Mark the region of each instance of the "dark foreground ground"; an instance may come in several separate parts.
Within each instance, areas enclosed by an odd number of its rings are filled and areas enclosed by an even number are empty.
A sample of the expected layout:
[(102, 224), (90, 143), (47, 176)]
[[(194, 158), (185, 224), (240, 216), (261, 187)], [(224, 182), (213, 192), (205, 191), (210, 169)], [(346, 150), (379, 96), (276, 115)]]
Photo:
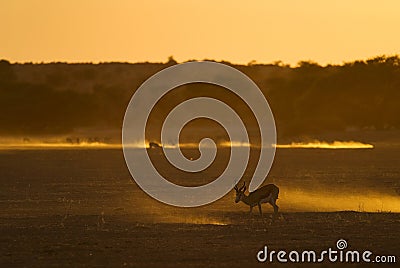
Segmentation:
[[(133, 221), (129, 215), (92, 215), (12, 218), (0, 216), (0, 245), (1, 249), (0, 267), (39, 267), (56, 266), (60, 267), (105, 266), (119, 267), (123, 266), (142, 267), (271, 267), (272, 263), (257, 263), (256, 253), (266, 244), (270, 250), (313, 250), (317, 252), (331, 248), (336, 249), (336, 240), (345, 239), (348, 244), (348, 250), (370, 250), (376, 255), (396, 255), (397, 266), (400, 260), (400, 215), (396, 213), (370, 213), (348, 212), (320, 213), (284, 213), (273, 223), (269, 213), (262, 217), (241, 212), (233, 212), (221, 218), (221, 223), (207, 224), (165, 223), (141, 223)], [(346, 264), (325, 262), (312, 266), (323, 267), (338, 267)], [(350, 266), (365, 267), (365, 262)], [(390, 264), (374, 264), (378, 267), (386, 267)], [(275, 260), (276, 267), (285, 266)], [(230, 222), (226, 225), (218, 225), (223, 222)], [(291, 263), (291, 267), (300, 265)], [(306, 262), (303, 266), (310, 266)], [(396, 267), (396, 263), (389, 265)]]
[[(16, 150), (0, 151), (0, 267), (229, 267), (295, 267), (299, 264), (264, 263), (257, 263), (256, 255), (266, 244), (271, 251), (313, 250), (318, 253), (329, 248), (336, 249), (336, 242), (340, 239), (346, 239), (349, 250), (370, 251), (377, 255), (396, 255), (396, 264), (373, 264), (377, 267), (400, 267), (400, 205), (398, 191), (399, 187), (400, 161), (398, 149), (385, 148), (369, 150), (278, 150), (273, 167), (266, 183), (276, 183), (280, 188), (279, 204), (282, 215), (273, 223), (271, 219), (271, 206), (264, 205), (264, 216), (260, 217), (255, 209), (250, 217), (247, 207), (242, 203), (234, 204), (234, 190), (215, 203), (197, 208), (174, 208), (154, 200), (137, 187), (127, 170), (121, 150)], [(206, 171), (198, 174), (193, 181), (203, 183), (205, 179), (213, 178), (223, 165), (223, 156), (214, 172)], [(169, 171), (168, 175), (178, 183), (187, 181), (175, 171)], [(312, 266), (316, 267), (340, 267), (346, 264), (325, 262)], [(365, 263), (353, 264), (349, 267), (366, 267)], [(166, 164), (160, 161), (162, 171), (168, 171)], [(151, 151), (152, 157), (159, 157), (158, 151)], [(250, 177), (246, 175), (245, 180), (249, 183)], [(308, 267), (310, 262), (299, 266)]]

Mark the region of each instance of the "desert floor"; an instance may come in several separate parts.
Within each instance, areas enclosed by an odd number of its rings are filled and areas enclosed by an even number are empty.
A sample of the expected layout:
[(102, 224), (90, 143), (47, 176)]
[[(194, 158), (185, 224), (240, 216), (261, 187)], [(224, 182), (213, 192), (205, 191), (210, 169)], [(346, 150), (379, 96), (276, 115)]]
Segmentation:
[[(243, 203), (234, 204), (234, 190), (218, 201), (209, 205), (192, 209), (176, 208), (162, 204), (149, 197), (132, 181), (120, 150), (20, 150), (0, 152), (0, 267), (81, 267), (119, 267), (123, 266), (142, 267), (255, 267), (286, 266), (277, 262), (258, 263), (256, 255), (266, 244), (269, 250), (301, 251), (306, 250), (323, 251), (329, 248), (336, 249), (336, 242), (340, 239), (346, 239), (349, 250), (371, 250), (374, 255), (395, 255), (398, 266), (400, 259), (400, 221), (398, 187), (400, 170), (398, 150), (386, 149), (368, 150), (279, 150), (267, 181), (279, 185), (281, 191), (278, 203), (281, 212), (278, 218), (273, 221), (270, 206), (263, 205), (264, 214), (261, 218), (256, 208), (251, 216)], [(214, 175), (209, 170), (197, 175), (194, 182), (200, 184)], [(339, 267), (347, 264), (326, 262), (313, 265), (317, 267)], [(179, 174), (170, 171), (171, 179), (177, 179)], [(290, 267), (311, 265), (290, 263)], [(367, 267), (365, 262), (351, 266)], [(374, 263), (378, 267), (391, 265)], [(158, 152), (151, 152), (157, 158)]]

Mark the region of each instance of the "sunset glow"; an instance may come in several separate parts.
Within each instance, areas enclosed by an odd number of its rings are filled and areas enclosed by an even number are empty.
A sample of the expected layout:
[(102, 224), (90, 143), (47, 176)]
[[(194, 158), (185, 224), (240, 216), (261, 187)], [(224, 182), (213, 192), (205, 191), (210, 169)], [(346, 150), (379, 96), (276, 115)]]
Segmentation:
[(79, 148), (86, 149), (91, 149), (89, 148), (95, 149), (97, 148), (102, 149), (100, 148), (107, 149), (114, 149), (121, 148), (121, 144), (109, 144), (105, 143), (97, 142), (90, 143), (84, 142), (78, 144), (74, 144), (61, 142), (53, 142), (49, 143), (43, 142), (34, 142), (32, 143), (12, 143), (0, 144), (0, 150), (3, 149), (81, 149)]
[[(17, 148), (26, 149), (36, 149), (34, 148), (51, 149), (61, 148), (70, 149), (89, 148), (117, 149), (122, 148), (122, 145), (118, 143), (88, 142), (73, 143), (61, 142), (17, 142), (4, 142), (0, 143), (0, 149), (19, 149)], [(286, 149), (290, 148), (297, 149), (295, 148), (318, 149), (371, 149), (375, 147), (371, 144), (353, 141), (335, 141), (331, 143), (318, 141), (304, 143), (306, 142), (293, 142), (289, 144), (280, 144), (274, 145), (278, 148)], [(180, 143), (179, 145), (165, 144), (159, 144), (161, 148), (170, 149), (174, 149), (178, 148), (185, 149), (194, 149), (199, 148), (199, 143)], [(218, 147), (222, 148), (239, 147), (250, 147), (259, 148), (259, 146), (247, 143), (231, 141), (233, 142), (226, 141), (218, 144)], [(138, 142), (134, 144), (126, 144), (126, 148), (150, 148), (149, 141), (144, 142)]]
[(324, 64), (363, 59), (383, 54), (400, 54), (400, 36), (394, 34), (400, 22), (400, 2), (395, 0), (371, 1), (320, 1), (316, 0), (296, 1), (275, 1), (267, 0), (243, 1), (185, 1), (181, 0), (163, 1), (132, 1), (128, 0), (114, 1), (105, 0), (91, 1), (66, 0), (55, 1), (13, 0), (0, 3), (0, 32), (3, 39), (0, 57), (13, 62), (50, 62), (54, 61), (83, 62), (125, 61), (134, 62), (152, 61), (165, 62), (171, 54), (180, 62), (192, 59), (208, 59), (223, 60), (245, 64), (253, 60), (257, 62), (268, 63), (279, 60), (294, 65), (301, 60), (312, 60)]
[(398, 196), (379, 193), (369, 192), (362, 194), (346, 193), (324, 192), (323, 190), (315, 191), (308, 191), (292, 189), (286, 189), (280, 192), (280, 203), (284, 206), (293, 211), (340, 211), (349, 210), (363, 212), (400, 212), (400, 200)]
[(326, 142), (314, 141), (315, 142), (311, 142), (305, 143), (301, 142), (299, 143), (293, 142), (290, 144), (278, 144), (277, 143), (276, 148), (309, 148), (314, 149), (312, 148), (331, 149), (371, 149), (375, 147), (371, 144), (369, 144), (353, 141), (335, 141), (331, 143)]

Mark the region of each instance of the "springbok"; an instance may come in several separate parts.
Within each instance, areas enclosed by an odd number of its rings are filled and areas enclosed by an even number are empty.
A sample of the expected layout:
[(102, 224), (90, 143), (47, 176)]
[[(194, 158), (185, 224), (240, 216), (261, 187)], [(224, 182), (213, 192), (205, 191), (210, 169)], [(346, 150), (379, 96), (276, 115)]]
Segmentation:
[(269, 184), (262, 187), (253, 192), (250, 192), (248, 196), (245, 194), (246, 188), (245, 181), (243, 185), (240, 189), (236, 185), (234, 188), (236, 192), (236, 196), (235, 203), (241, 201), (250, 206), (250, 215), (254, 206), (258, 205), (260, 215), (262, 215), (262, 211), (261, 206), (262, 203), (268, 203), (272, 205), (274, 209), (274, 214), (278, 213), (279, 208), (276, 204), (276, 200), (278, 199), (279, 192), (279, 188), (273, 184)]

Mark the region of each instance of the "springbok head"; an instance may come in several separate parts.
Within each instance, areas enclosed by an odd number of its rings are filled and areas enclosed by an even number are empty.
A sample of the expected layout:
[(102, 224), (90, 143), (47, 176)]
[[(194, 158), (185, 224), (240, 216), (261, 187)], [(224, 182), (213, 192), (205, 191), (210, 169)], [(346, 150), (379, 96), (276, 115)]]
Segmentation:
[(244, 182), (242, 187), (240, 188), (239, 189), (236, 185), (234, 188), (236, 192), (235, 204), (236, 202), (237, 204), (240, 200), (241, 202), (241, 200), (244, 195), (245, 190), (246, 192), (246, 187), (245, 182)]

